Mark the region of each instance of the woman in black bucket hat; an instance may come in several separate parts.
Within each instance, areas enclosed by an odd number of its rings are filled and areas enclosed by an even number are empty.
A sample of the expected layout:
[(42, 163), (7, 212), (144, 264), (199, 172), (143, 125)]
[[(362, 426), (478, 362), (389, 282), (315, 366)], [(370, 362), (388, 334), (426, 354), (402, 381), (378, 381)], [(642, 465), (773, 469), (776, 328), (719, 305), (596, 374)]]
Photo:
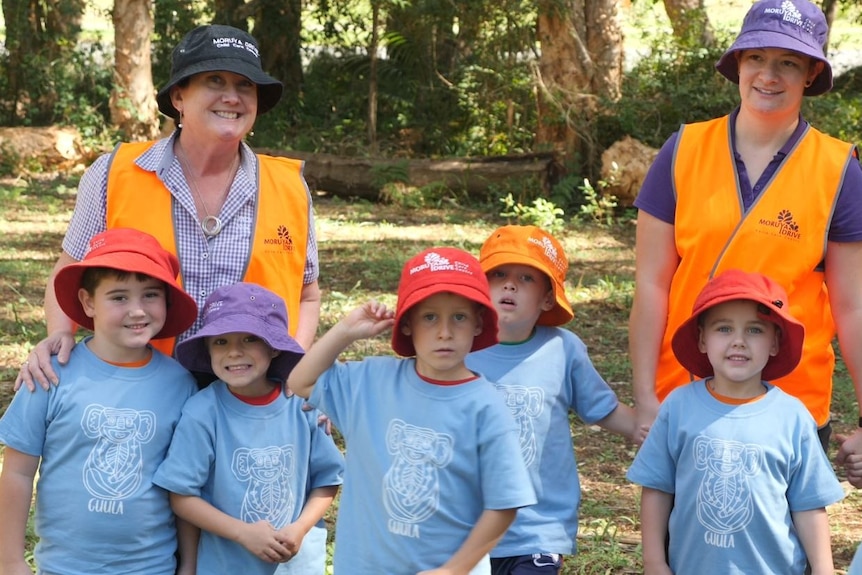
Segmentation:
[(185, 36), (173, 51), (171, 77), (168, 83), (159, 90), (157, 97), (159, 109), (163, 114), (181, 122), (182, 112), (176, 108), (171, 100), (174, 86), (186, 87), (193, 76), (207, 72), (230, 72), (244, 77), (257, 86), (257, 114), (263, 114), (272, 109), (280, 100), (283, 90), (282, 83), (264, 72), (261, 67), (258, 44), (252, 36), (236, 28), (222, 25), (210, 25), (197, 27)]
[[(259, 43), (248, 33), (230, 26), (206, 25), (189, 31), (173, 50), (171, 78), (157, 94), (158, 110), (175, 121), (176, 129), (166, 138), (149, 142), (120, 144), (110, 153), (99, 157), (85, 172), (79, 183), (76, 205), (62, 245), (63, 249), (46, 286), (45, 309), (48, 336), (31, 351), (20, 371), (15, 386), (60, 384), (51, 365), (51, 354), (65, 364), (75, 343), (76, 324), (60, 310), (52, 285), (57, 271), (84, 258), (91, 237), (110, 228), (129, 226), (149, 233), (180, 260), (180, 277), (184, 290), (195, 299), (201, 311), (208, 296), (219, 287), (243, 281), (261, 284), (284, 299), (290, 317), (289, 334), (306, 350), (316, 334), (320, 311), (319, 266), (311, 203), (301, 161), (255, 154), (244, 140), (260, 116), (275, 107), (282, 96), (283, 84), (262, 70)], [(326, 529), (320, 525), (307, 534), (301, 552), (284, 566), (301, 566), (307, 547), (314, 567), (300, 572), (324, 574)], [(174, 339), (151, 342), (170, 355), (176, 343), (194, 334), (201, 326), (200, 315), (190, 329)], [(200, 374), (200, 386), (209, 382), (212, 374)]]

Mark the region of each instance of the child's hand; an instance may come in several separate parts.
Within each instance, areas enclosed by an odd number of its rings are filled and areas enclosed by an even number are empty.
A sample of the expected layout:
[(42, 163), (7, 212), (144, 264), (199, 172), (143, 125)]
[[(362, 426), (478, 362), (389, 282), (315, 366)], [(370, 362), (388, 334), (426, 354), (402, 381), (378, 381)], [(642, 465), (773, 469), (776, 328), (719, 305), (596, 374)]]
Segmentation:
[(634, 434), (631, 439), (634, 443), (639, 446), (643, 444), (650, 430), (650, 426), (645, 424), (641, 424), (635, 429)]
[(255, 523), (244, 525), (239, 534), (238, 542), (251, 553), (260, 559), (269, 563), (282, 562), (289, 560), (293, 555), (279, 540), (278, 533), (270, 523), (263, 519)]
[(387, 309), (386, 305), (376, 301), (371, 300), (350, 312), (341, 322), (342, 326), (349, 334), (352, 340), (374, 337), (391, 328), (394, 324), (394, 311)]
[(277, 538), (290, 553), (292, 557), (299, 552), (303, 539), (306, 533), (304, 530), (295, 523), (290, 523), (276, 533)]

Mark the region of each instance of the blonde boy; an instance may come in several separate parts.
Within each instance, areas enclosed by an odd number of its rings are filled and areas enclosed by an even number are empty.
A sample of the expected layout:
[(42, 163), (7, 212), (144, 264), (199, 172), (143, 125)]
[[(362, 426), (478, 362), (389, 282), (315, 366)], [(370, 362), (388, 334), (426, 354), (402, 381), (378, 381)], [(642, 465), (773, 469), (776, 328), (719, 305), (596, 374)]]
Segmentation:
[[(487, 555), (514, 518), (516, 509), (536, 502), (520, 453), (515, 425), (507, 409), (489, 381), (467, 369), (463, 361), (468, 352), (496, 344), (497, 318), (488, 296), (488, 284), (475, 257), (461, 250), (443, 247), (424, 250), (405, 264), (399, 285), (396, 314), (377, 302), (369, 302), (351, 312), (315, 343), (290, 374), (288, 387), (328, 414), (344, 436), (347, 450), (345, 482), (336, 529), (335, 572), (356, 575), (406, 575), (448, 573), (489, 574)], [(380, 334), (393, 327), (392, 349), (405, 358), (373, 357), (357, 362), (336, 362), (340, 353), (355, 341)]]
[(671, 343), (678, 361), (695, 376), (704, 377), (674, 390), (662, 404), (657, 418), (629, 470), (627, 478), (643, 487), (641, 510), (645, 575), (689, 574), (716, 575), (766, 573), (802, 575), (809, 564), (811, 575), (834, 574), (826, 506), (843, 498), (843, 491), (819, 442), (815, 421), (800, 401), (767, 382), (790, 373), (801, 360), (804, 326), (790, 315), (785, 289), (764, 275), (731, 269), (710, 280), (695, 300), (691, 316), (676, 331)]
[(172, 337), (186, 330), (197, 317), (197, 304), (177, 284), (178, 260), (149, 235), (132, 229), (116, 228), (94, 236), (84, 259), (61, 269), (53, 282), (59, 305), (68, 317), (94, 333), (76, 345), (67, 365), (54, 364), (54, 370), (63, 378), (63, 385), (34, 391), (20, 389), (0, 422), (0, 442), (6, 445), (0, 485), (0, 571), (6, 575), (32, 575), (24, 557), (26, 525), (37, 467), (39, 471), (35, 516), (37, 543), (34, 553), (39, 573), (62, 573), (66, 575), (169, 575), (194, 573), (194, 530), (184, 523), (180, 532), (180, 569), (176, 566), (177, 529), (167, 493), (152, 482), (155, 471), (164, 458), (184, 403), (197, 390), (193, 377), (175, 361), (151, 347), (150, 339)]
[(572, 320), (573, 314), (564, 286), (568, 263), (563, 247), (552, 235), (534, 226), (509, 225), (495, 230), (480, 248), (480, 262), (489, 282), (492, 302), (499, 318), (499, 344), (467, 355), (467, 365), (493, 382), (511, 410), (519, 427), (520, 449), (538, 496), (538, 504), (519, 510), (513, 524), (491, 554), (494, 575), (554, 575), (560, 571), (564, 555), (575, 553), (580, 493), (577, 464), (571, 438), (569, 413), (574, 412), (585, 422), (632, 438), (635, 425), (634, 411), (619, 402), (615, 393), (594, 368), (583, 342), (571, 331), (561, 327)]

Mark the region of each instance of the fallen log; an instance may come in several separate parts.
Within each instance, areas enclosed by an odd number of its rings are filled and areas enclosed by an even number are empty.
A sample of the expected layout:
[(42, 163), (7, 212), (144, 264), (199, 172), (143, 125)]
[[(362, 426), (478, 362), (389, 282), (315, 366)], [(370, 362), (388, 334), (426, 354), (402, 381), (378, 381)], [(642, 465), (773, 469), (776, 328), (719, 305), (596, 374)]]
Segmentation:
[(476, 158), (455, 158), (439, 160), (419, 159), (391, 159), (341, 156), (326, 154), (257, 148), (256, 152), (269, 155), (289, 157), (305, 161), (304, 174), (312, 191), (322, 191), (341, 197), (352, 197), (378, 201), (384, 183), (397, 181), (417, 188), (440, 182), (450, 189), (476, 197), (487, 195), (491, 186), (511, 184), (515, 180), (534, 179), (536, 186), (548, 190), (559, 169), (558, 160), (553, 152)]

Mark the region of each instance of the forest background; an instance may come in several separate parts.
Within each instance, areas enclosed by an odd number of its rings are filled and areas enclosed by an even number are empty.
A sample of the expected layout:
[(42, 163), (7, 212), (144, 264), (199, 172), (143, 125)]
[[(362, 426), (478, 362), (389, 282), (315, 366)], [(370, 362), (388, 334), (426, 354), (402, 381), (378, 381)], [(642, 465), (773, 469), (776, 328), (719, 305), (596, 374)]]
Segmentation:
[[(321, 250), (321, 283), (324, 299), (321, 330), (327, 329), (348, 309), (369, 296), (393, 303), (401, 262), (431, 243), (453, 245), (475, 252), (494, 227), (509, 222), (538, 224), (557, 234), (572, 261), (567, 290), (577, 312), (570, 327), (584, 339), (599, 370), (630, 404), (626, 325), (633, 287), (634, 212), (613, 194), (612, 177), (601, 173), (601, 153), (626, 136), (656, 148), (679, 124), (727, 114), (737, 103), (737, 90), (714, 71), (713, 64), (737, 32), (749, 3), (742, 0), (681, 0), (618, 2), (611, 0), (469, 0), (219, 0), (190, 2), (175, 0), (2, 0), (4, 25), (0, 55), (0, 128), (73, 127), (86, 150), (82, 161), (58, 166), (21, 153), (14, 140), (0, 140), (0, 414), (11, 399), (11, 382), (29, 348), (43, 337), (42, 293), (74, 203), (76, 185), (85, 163), (118, 141), (151, 138), (173, 127), (156, 114), (154, 92), (169, 79), (170, 50), (184, 33), (198, 23), (221, 22), (248, 29), (260, 40), (265, 69), (285, 81), (286, 99), (257, 123), (249, 144), (287, 154), (328, 154), (370, 162), (376, 193), (372, 199), (334, 197), (325, 189), (314, 189)], [(634, 447), (573, 418), (572, 433), (579, 460), (583, 491), (578, 557), (568, 559), (563, 574), (623, 574), (640, 572), (638, 491), (623, 478)], [(856, 2), (827, 1), (822, 6), (833, 22), (828, 51), (838, 73), (833, 93), (806, 100), (803, 113), (819, 130), (862, 144), (862, 80), (856, 67), (862, 58), (862, 11)], [(469, 189), (454, 182), (411, 183), (411, 161), (486, 158), (502, 162), (540, 156), (548, 169)], [(862, 535), (861, 495), (848, 487), (846, 500), (830, 509), (837, 569), (844, 570)], [(857, 407), (849, 378), (839, 363), (833, 409), (835, 430), (845, 433), (855, 427)], [(389, 352), (385, 338), (351, 348), (350, 357)]]

